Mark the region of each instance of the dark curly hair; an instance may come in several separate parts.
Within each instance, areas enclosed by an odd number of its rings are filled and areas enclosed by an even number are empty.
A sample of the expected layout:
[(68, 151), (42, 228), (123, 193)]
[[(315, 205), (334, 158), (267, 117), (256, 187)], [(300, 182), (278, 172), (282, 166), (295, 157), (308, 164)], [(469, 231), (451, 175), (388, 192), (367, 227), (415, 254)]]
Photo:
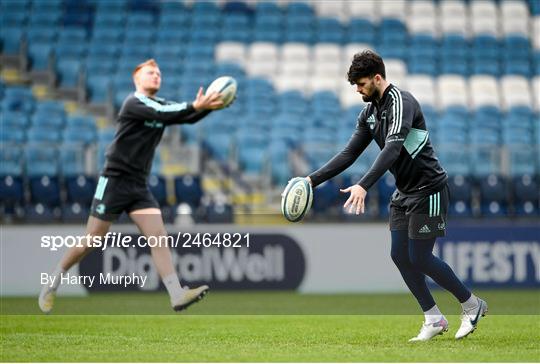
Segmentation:
[(367, 77), (373, 78), (377, 74), (381, 75), (383, 79), (386, 79), (385, 65), (381, 57), (376, 53), (370, 50), (365, 50), (360, 53), (355, 54), (353, 58), (352, 63), (347, 74), (348, 80), (353, 86), (360, 78)]

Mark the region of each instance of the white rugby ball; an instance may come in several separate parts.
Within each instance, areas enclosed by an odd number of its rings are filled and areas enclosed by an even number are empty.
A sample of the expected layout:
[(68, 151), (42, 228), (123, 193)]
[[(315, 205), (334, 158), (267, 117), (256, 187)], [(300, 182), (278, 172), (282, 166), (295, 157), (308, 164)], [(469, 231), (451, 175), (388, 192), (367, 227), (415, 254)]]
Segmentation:
[(297, 222), (301, 220), (309, 210), (311, 206), (313, 198), (313, 191), (309, 182), (304, 177), (296, 177), (291, 179), (282, 194), (281, 207), (283, 216), (291, 222)]
[(207, 95), (213, 92), (221, 93), (221, 100), (225, 107), (229, 106), (234, 99), (236, 94), (237, 88), (237, 84), (236, 80), (232, 77), (228, 76), (222, 76), (213, 81), (208, 87), (206, 91)]

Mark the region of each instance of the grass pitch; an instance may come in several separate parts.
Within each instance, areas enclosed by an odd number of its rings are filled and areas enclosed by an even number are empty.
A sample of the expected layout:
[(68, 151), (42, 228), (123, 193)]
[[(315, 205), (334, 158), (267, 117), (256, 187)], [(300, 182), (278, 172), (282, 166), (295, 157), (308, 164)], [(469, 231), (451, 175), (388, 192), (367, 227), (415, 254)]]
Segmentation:
[(284, 292), (262, 293), (212, 293), (203, 301), (182, 314), (169, 314), (166, 294), (94, 294), (85, 298), (60, 297), (53, 316), (37, 315), (36, 298), (1, 298), (1, 360), (15, 362), (71, 361), (140, 362), (245, 362), (357, 362), (361, 361), (468, 362), (536, 362), (540, 360), (540, 297), (538, 291), (485, 291), (478, 293), (490, 303), (490, 315), (481, 320), (477, 331), (464, 340), (457, 341), (452, 337), (459, 326), (459, 306), (448, 294), (440, 292), (435, 295), (450, 322), (450, 332), (427, 343), (407, 343), (408, 338), (417, 335), (423, 316), (410, 314), (418, 311), (410, 295), (302, 295)]

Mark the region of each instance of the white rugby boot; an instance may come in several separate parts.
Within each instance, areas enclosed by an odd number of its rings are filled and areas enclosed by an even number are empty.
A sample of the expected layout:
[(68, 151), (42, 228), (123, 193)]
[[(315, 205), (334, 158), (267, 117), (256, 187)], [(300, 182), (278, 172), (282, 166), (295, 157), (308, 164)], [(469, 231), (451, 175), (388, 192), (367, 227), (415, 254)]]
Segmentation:
[(479, 319), (487, 314), (488, 310), (488, 306), (486, 302), (478, 297), (478, 305), (474, 308), (463, 312), (461, 318), (461, 325), (455, 335), (455, 339), (461, 339), (472, 333), (476, 329)]
[(443, 315), (440, 320), (436, 322), (428, 324), (424, 322), (421, 329), (419, 334), (415, 337), (409, 339), (409, 342), (427, 341), (438, 335), (442, 335), (444, 332), (448, 331), (448, 322)]
[(46, 284), (44, 285), (43, 285), (40, 293), (38, 301), (39, 307), (43, 313), (47, 314), (51, 312), (53, 308), (56, 295), (56, 290), (50, 287), (48, 287), (50, 286)]
[(171, 305), (175, 311), (179, 311), (183, 310), (187, 308), (194, 303), (198, 302), (206, 295), (210, 288), (206, 285), (205, 285), (192, 289), (185, 289), (183, 294), (180, 298), (175, 301), (171, 301)]

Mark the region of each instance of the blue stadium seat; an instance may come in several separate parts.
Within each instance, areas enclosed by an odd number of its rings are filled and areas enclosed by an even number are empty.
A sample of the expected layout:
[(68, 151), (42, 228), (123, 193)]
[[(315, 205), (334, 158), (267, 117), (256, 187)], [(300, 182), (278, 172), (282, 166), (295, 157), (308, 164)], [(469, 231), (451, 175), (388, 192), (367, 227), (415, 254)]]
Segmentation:
[(11, 127), (9, 128), (4, 126), (3, 122), (0, 131), (0, 140), (3, 145), (8, 143), (21, 144), (25, 142), (27, 138), (26, 129), (22, 129)]
[(12, 55), (16, 55), (20, 53), (21, 49), (21, 41), (24, 37), (25, 33), (25, 30), (19, 26), (3, 26), (0, 33), (0, 37), (2, 48), (2, 53)]
[(27, 87), (17, 86), (6, 87), (4, 94), (1, 104), (1, 109), (4, 111), (15, 111), (22, 112), (27, 114), (31, 113), (34, 109), (35, 105), (35, 101), (30, 88)]
[(58, 175), (59, 170), (58, 157), (58, 152), (57, 147), (49, 144), (43, 143), (28, 142), (25, 149), (26, 172), (29, 177), (46, 175), (51, 177)]
[(186, 175), (182, 176), (179, 176), (174, 179), (175, 193), (177, 203), (182, 203), (184, 202), (190, 205), (192, 209), (197, 208), (200, 204), (203, 193), (200, 176), (192, 175)]
[(53, 56), (53, 45), (50, 41), (46, 41), (43, 43), (33, 42), (29, 44), (28, 51), (28, 55), (32, 71), (33, 70), (40, 71), (44, 71), (48, 70), (52, 54)]
[(79, 59), (72, 59), (68, 58), (66, 59), (60, 58), (56, 65), (56, 69), (58, 76), (58, 83), (60, 87), (66, 87), (75, 88), (78, 86), (82, 71), (83, 67)]
[(538, 166), (539, 161), (538, 158), (538, 149), (532, 147), (534, 146), (517, 144), (517, 145), (507, 145), (509, 157), (510, 176), (530, 175), (534, 175), (539, 173), (540, 169)]
[(540, 190), (537, 179), (533, 175), (526, 174), (518, 176), (514, 176), (512, 179), (512, 193), (515, 201), (520, 203), (529, 201), (536, 205), (540, 198)]
[(62, 174), (65, 176), (71, 176), (80, 175), (85, 173), (86, 152), (85, 145), (77, 140), (71, 139), (67, 139), (66, 138), (67, 142), (63, 143), (59, 149), (60, 153), (60, 158)]
[(491, 174), (500, 175), (502, 174), (501, 160), (501, 156), (499, 148), (494, 148), (493, 145), (489, 145), (471, 144), (471, 163), (473, 168), (472, 173), (477, 177), (481, 177), (486, 176)]
[(4, 128), (10, 129), (10, 128), (22, 130), (25, 130), (28, 126), (30, 124), (28, 116), (26, 113), (18, 111), (11, 111), (7, 110), (0, 113), (0, 125)]
[(529, 39), (527, 37), (520, 35), (508, 35), (503, 39), (502, 44), (502, 55), (505, 60), (509, 62), (516, 61), (529, 61), (531, 54), (531, 47)]
[(228, 224), (233, 223), (234, 219), (233, 206), (229, 204), (221, 203), (212, 203), (207, 205), (205, 211), (206, 221), (207, 223)]
[(61, 211), (58, 207), (54, 208), (41, 204), (30, 204), (26, 205), (24, 215), (24, 221), (30, 223), (50, 223), (59, 220), (61, 215)]
[(0, 23), (2, 26), (2, 31), (6, 28), (10, 28), (17, 27), (24, 28), (28, 19), (29, 15), (27, 11), (14, 11), (4, 12), (3, 10), (0, 14)]
[(374, 24), (370, 21), (364, 18), (353, 18), (349, 20), (348, 33), (347, 43), (357, 43), (374, 44), (376, 37), (376, 28)]
[(168, 205), (166, 187), (166, 182), (164, 176), (152, 174), (148, 180), (148, 184), (153, 195), (156, 199), (160, 206)]
[(453, 217), (454, 218), (468, 218), (472, 216), (473, 214), (472, 210), (471, 205), (463, 201), (459, 201), (455, 202), (451, 202), (449, 205), (449, 215)]
[(383, 18), (379, 24), (379, 31), (378, 38), (381, 43), (392, 44), (406, 44), (408, 40), (408, 33), (405, 24), (401, 20), (392, 18)]
[(88, 98), (91, 103), (104, 103), (108, 101), (112, 96), (111, 91), (112, 82), (110, 76), (106, 74), (96, 74), (88, 73), (86, 83), (88, 95)]
[(341, 23), (338, 19), (332, 18), (318, 17), (316, 24), (316, 28), (315, 41), (323, 43), (334, 43), (343, 44), (346, 39), (345, 29)]
[(83, 174), (75, 175), (65, 176), (64, 180), (65, 182), (66, 194), (67, 202), (72, 203), (77, 203), (84, 207), (89, 207), (92, 201), (96, 186), (96, 182), (95, 178), (91, 176), (87, 176)]
[(318, 186), (313, 192), (313, 200), (312, 207), (315, 213), (323, 213), (327, 212), (329, 208), (335, 207), (337, 203), (340, 196), (339, 187), (333, 179), (331, 179), (324, 182)]
[(15, 206), (24, 204), (24, 193), (23, 180), (21, 176), (7, 175), (3, 174), (3, 170), (0, 173), (0, 208), (12, 209)]
[(62, 221), (70, 223), (84, 223), (88, 218), (90, 211), (89, 207), (81, 205), (81, 204), (76, 202), (71, 204), (63, 205), (61, 215)]
[(61, 141), (61, 131), (57, 129), (47, 126), (33, 126), (28, 129), (27, 137), (29, 142), (48, 143), (57, 143)]
[(59, 181), (58, 177), (54, 176), (42, 175), (44, 176), (39, 176), (29, 177), (29, 187), (31, 199), (32, 203), (38, 204), (42, 204), (46, 206), (54, 207), (60, 205), (60, 188)]
[[(437, 146), (436, 151), (444, 169), (451, 175), (458, 175), (467, 176), (472, 172), (470, 158), (470, 154), (464, 143), (459, 144), (449, 143), (439, 143)], [(454, 134), (454, 132), (449, 132), (448, 135)]]
[(2, 142), (2, 148), (0, 148), (0, 176), (11, 176), (18, 177), (23, 175), (24, 165), (23, 149), (19, 143), (8, 143)]
[(27, 40), (30, 45), (34, 43), (54, 43), (58, 35), (58, 31), (55, 27), (45, 26), (36, 27), (38, 26), (27, 29), (26, 36)]

